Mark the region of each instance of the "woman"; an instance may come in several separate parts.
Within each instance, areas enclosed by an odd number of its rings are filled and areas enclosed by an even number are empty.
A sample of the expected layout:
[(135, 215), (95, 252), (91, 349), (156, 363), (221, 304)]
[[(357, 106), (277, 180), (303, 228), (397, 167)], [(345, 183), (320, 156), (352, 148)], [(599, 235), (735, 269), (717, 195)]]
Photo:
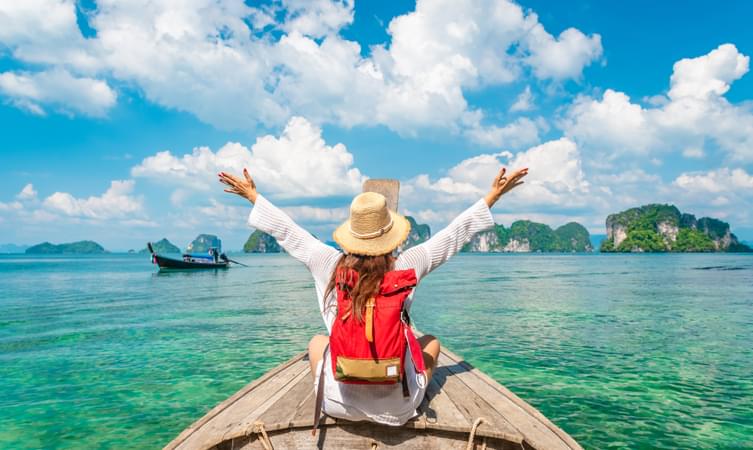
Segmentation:
[[(419, 281), (456, 253), (479, 231), (489, 228), (494, 224), (490, 209), (502, 195), (523, 183), (522, 178), (527, 175), (527, 168), (520, 169), (507, 176), (503, 167), (494, 179), (489, 193), (454, 219), (449, 225), (425, 242), (411, 248), (396, 256), (392, 254), (406, 238), (410, 229), (408, 221), (394, 211), (388, 211), (384, 197), (373, 193), (362, 193), (352, 201), (349, 220), (342, 224), (333, 234), (335, 241), (344, 249), (344, 253), (318, 240), (299, 226), (287, 215), (258, 193), (254, 182), (247, 170), (243, 169), (243, 179), (223, 172), (219, 174), (220, 181), (228, 186), (225, 191), (248, 199), (254, 206), (248, 220), (252, 227), (272, 235), (289, 254), (305, 264), (313, 276), (321, 313), (328, 331), (328, 336), (315, 336), (311, 339), (308, 349), (315, 386), (319, 385), (319, 374), (324, 373), (323, 411), (330, 416), (353, 420), (367, 420), (390, 425), (402, 425), (415, 415), (425, 393), (426, 381), (430, 380), (440, 351), (439, 341), (433, 336), (425, 335), (418, 339), (423, 351), (425, 378), (407, 377), (408, 394), (406, 398), (399, 384), (365, 385), (337, 383), (330, 364), (322, 365), (329, 354), (325, 353), (336, 314), (335, 274), (340, 268), (354, 269), (359, 276), (359, 282), (351, 294), (354, 298), (367, 298), (375, 294), (385, 273), (394, 270), (413, 269)], [(414, 374), (411, 359), (406, 358), (406, 373)], [(405, 310), (409, 310), (413, 297), (413, 292), (405, 301)]]

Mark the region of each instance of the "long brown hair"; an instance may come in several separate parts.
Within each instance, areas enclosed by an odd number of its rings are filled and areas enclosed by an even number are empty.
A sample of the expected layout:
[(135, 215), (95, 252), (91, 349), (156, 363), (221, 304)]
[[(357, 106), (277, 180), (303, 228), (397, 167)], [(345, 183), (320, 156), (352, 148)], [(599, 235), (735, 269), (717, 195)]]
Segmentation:
[[(368, 299), (374, 296), (378, 291), (385, 274), (393, 268), (395, 259), (391, 254), (375, 256), (352, 255), (348, 254), (341, 257), (338, 262), (326, 289), (324, 299), (328, 298), (331, 292), (335, 289), (336, 279), (336, 275), (341, 268), (352, 269), (358, 273), (358, 279), (350, 293), (350, 297), (352, 301), (352, 309), (357, 320), (362, 321), (366, 303)], [(336, 303), (328, 306), (329, 307), (336, 306)]]

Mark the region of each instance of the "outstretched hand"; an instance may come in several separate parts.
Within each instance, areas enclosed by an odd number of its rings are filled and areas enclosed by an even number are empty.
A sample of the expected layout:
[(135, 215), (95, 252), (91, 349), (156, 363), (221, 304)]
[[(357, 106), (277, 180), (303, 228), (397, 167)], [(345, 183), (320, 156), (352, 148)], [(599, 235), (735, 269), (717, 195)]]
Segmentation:
[(513, 172), (508, 177), (506, 168), (504, 166), (495, 178), (492, 184), (491, 189), (485, 197), (485, 201), (490, 209), (499, 199), (503, 195), (514, 188), (524, 183), (521, 179), (528, 174), (528, 168), (519, 169)]
[(255, 183), (249, 174), (248, 170), (244, 167), (243, 172), (244, 179), (235, 176), (224, 172), (218, 174), (220, 182), (230, 187), (223, 191), (230, 193), (235, 194), (247, 199), (253, 203), (255, 203), (258, 195)]

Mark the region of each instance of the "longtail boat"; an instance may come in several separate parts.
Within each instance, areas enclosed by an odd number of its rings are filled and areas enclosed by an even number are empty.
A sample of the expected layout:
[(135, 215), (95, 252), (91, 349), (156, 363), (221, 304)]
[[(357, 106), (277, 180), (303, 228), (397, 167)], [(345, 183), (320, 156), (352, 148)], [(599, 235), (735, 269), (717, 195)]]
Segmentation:
[(506, 388), (444, 347), (440, 354), (437, 367), (417, 416), (401, 427), (394, 427), (368, 422), (355, 422), (323, 416), (316, 437), (312, 436), (315, 395), (307, 354), (302, 353), (268, 372), (215, 407), (164, 447), (169, 450), (178, 449), (366, 449), (400, 448), (413, 449), (468, 449), (479, 448), (496, 449), (583, 450), (577, 442), (538, 411)]
[(219, 253), (218, 249), (210, 249), (210, 252), (206, 254), (183, 254), (181, 259), (172, 258), (160, 255), (155, 252), (150, 241), (147, 246), (152, 256), (152, 263), (158, 265), (160, 269), (221, 269), (228, 268), (231, 262), (224, 253)]

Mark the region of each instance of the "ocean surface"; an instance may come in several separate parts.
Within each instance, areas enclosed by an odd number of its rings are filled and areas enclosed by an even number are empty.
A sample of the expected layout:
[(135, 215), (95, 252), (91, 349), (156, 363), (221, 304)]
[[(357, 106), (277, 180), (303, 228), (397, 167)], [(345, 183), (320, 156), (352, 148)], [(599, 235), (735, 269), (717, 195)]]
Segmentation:
[[(439, 336), (445, 345), (534, 405), (588, 449), (726, 449), (753, 448), (753, 255), (460, 255), (425, 279), (417, 292), (412, 315), (419, 329)], [(304, 349), (310, 335), (324, 331), (307, 269), (286, 255), (237, 256), (250, 268), (235, 267), (226, 271), (157, 273), (148, 256), (128, 255), (36, 257), (0, 255), (0, 448), (158, 448), (252, 379)]]

